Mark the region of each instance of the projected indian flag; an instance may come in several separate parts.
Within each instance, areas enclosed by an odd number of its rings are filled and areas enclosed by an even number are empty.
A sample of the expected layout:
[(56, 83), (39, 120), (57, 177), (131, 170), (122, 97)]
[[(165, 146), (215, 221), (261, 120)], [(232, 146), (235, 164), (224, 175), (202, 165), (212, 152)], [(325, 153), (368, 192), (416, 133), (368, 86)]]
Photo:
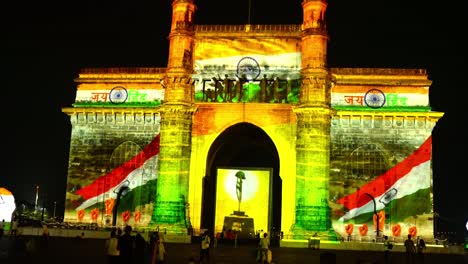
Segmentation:
[(379, 230), (395, 237), (404, 236), (412, 232), (416, 235), (431, 235), (432, 226), (431, 217), (432, 213), (431, 188), (431, 158), (432, 138), (428, 137), (419, 147), (404, 159), (383, 173), (362, 184), (357, 180), (347, 180), (351, 183), (360, 186), (354, 192), (350, 187), (347, 191), (353, 192), (339, 198), (336, 202), (344, 207), (342, 214), (336, 214), (334, 221), (335, 230), (345, 236), (345, 226), (356, 224), (363, 226), (369, 226), (370, 232), (360, 232), (359, 236), (373, 235), (377, 227), (377, 217), (375, 213), (379, 215), (378, 223)]
[(271, 169), (239, 168), (218, 168), (217, 173), (215, 228), (218, 231), (224, 230), (238, 232), (245, 237), (253, 237), (255, 234), (255, 230), (268, 230), (269, 209), (270, 205), (271, 173)]
[[(375, 87), (367, 85), (337, 85), (332, 89), (331, 102), (333, 106), (339, 109), (344, 109), (375, 108), (389, 109), (398, 111), (398, 110), (402, 111), (409, 107), (416, 111), (427, 111), (429, 106), (428, 87), (422, 87), (400, 86), (396, 87), (388, 86), (381, 86)], [(416, 106), (420, 109), (415, 109)]]
[[(102, 224), (110, 225), (113, 212), (114, 209), (118, 209), (118, 216), (119, 222), (131, 223), (135, 225), (140, 224), (144, 225), (148, 223), (151, 217), (151, 213), (146, 210), (147, 205), (153, 203), (157, 176), (157, 169), (159, 161), (159, 141), (160, 137), (158, 133), (153, 140), (140, 151), (119, 166), (93, 180), (91, 183), (85, 185), (83, 180), (79, 182), (83, 184), (80, 188), (73, 190), (73, 194), (68, 194), (68, 200), (65, 217), (68, 221), (89, 222), (98, 222)], [(122, 195), (120, 200), (119, 193)]]

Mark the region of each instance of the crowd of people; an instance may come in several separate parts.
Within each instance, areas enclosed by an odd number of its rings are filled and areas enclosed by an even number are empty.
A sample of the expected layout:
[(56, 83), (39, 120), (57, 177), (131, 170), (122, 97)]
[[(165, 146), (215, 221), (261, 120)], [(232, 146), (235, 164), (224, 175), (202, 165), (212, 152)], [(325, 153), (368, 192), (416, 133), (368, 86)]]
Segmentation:
[[(112, 229), (109, 236), (106, 240), (105, 247), (107, 258), (109, 264), (134, 263), (162, 264), (167, 263), (167, 253), (165, 237), (165, 232), (161, 232), (157, 231), (149, 233), (146, 241), (142, 233), (134, 231), (131, 226), (127, 225), (123, 229), (119, 228)], [(426, 243), (422, 237), (414, 237), (409, 234), (403, 244), (405, 251), (405, 264), (423, 264), (426, 247)], [(211, 263), (210, 256), (210, 251), (212, 243), (219, 239), (216, 234), (212, 239), (208, 231), (204, 231), (200, 239), (200, 250), (198, 256), (192, 255), (187, 257), (187, 263)], [(271, 253), (270, 234), (262, 231), (256, 233), (257, 243), (257, 262), (262, 263), (271, 263), (272, 255)], [(388, 236), (383, 236), (384, 256), (384, 264), (393, 263), (391, 254), (394, 244), (389, 240)], [(49, 229), (45, 223), (42, 228), (42, 234), (41, 239), (37, 240), (38, 244), (33, 246), (40, 248), (46, 248), (49, 240)], [(8, 234), (12, 237), (17, 237), (17, 222), (13, 221), (10, 226)], [(0, 222), (0, 238), (4, 233), (5, 226), (4, 222)], [(229, 232), (225, 232), (220, 236), (221, 240), (230, 238)], [(77, 238), (84, 238), (84, 231)]]
[(149, 241), (146, 241), (140, 232), (136, 232), (133, 236), (131, 225), (126, 225), (123, 230), (119, 228), (111, 230), (110, 235), (105, 244), (107, 257), (109, 264), (130, 263), (143, 263), (160, 264), (165, 263), (167, 253), (165, 244), (164, 233), (160, 232), (152, 232), (149, 237)]
[[(167, 252), (164, 232), (152, 232), (149, 236), (149, 241), (147, 241), (143, 238), (142, 234), (138, 232), (134, 235), (132, 233), (132, 227), (128, 225), (125, 226), (123, 232), (120, 228), (111, 230), (110, 236), (106, 241), (105, 245), (108, 262), (110, 264), (133, 263), (141, 263), (160, 264), (167, 263)], [(212, 242), (210, 234), (208, 231), (204, 231), (200, 241), (200, 250), (197, 263), (211, 263), (210, 258), (210, 250)], [(191, 263), (195, 263), (196, 259), (195, 256), (189, 256), (187, 260), (189, 264)]]
[[(125, 226), (124, 230), (118, 229), (113, 229), (105, 243), (108, 262), (109, 264), (130, 263), (141, 263), (162, 264), (167, 262), (167, 251), (163, 232), (152, 232), (147, 242), (139, 232), (133, 235), (131, 226)], [(209, 231), (205, 230), (200, 237), (200, 250), (198, 256), (188, 256), (188, 263), (211, 263), (210, 253), (213, 242)], [(264, 232), (258, 240), (258, 252), (259, 252), (257, 261), (263, 263), (271, 263), (270, 239), (268, 233)]]
[[(408, 264), (417, 264), (415, 263), (424, 264), (424, 255), (426, 247), (426, 244), (423, 238), (419, 237), (416, 238), (416, 244), (411, 234), (408, 234), (406, 239), (403, 244), (405, 248), (405, 263)], [(389, 241), (388, 236), (384, 236), (384, 242), (383, 244), (385, 249), (384, 254), (384, 263), (387, 264), (391, 263), (391, 259), (390, 254), (392, 248), (394, 244)]]

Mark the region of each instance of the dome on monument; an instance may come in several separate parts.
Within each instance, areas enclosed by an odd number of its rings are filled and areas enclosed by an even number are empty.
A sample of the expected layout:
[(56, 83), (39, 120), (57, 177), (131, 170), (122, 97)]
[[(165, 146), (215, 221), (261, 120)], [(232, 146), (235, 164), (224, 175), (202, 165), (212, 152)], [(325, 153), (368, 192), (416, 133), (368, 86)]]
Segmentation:
[(0, 221), (5, 220), (5, 222), (11, 222), (11, 218), (13, 213), (15, 209), (15, 202), (13, 194), (8, 189), (1, 187), (0, 188)]

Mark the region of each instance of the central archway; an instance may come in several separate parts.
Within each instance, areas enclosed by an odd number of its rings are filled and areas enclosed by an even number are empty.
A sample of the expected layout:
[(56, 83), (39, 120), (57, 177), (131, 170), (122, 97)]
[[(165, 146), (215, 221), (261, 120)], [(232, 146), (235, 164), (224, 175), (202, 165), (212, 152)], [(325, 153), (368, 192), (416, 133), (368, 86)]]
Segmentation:
[(263, 231), (278, 231), (281, 226), (281, 199), (282, 181), (279, 172), (279, 157), (278, 152), (271, 138), (260, 128), (252, 124), (244, 122), (231, 126), (218, 136), (210, 148), (207, 159), (206, 168), (206, 175), (203, 180), (203, 190), (201, 220), (201, 227), (218, 232), (222, 230), (215, 230), (216, 200), (216, 190), (218, 175), (218, 168), (267, 168), (271, 169), (271, 183), (268, 220), (268, 230)]

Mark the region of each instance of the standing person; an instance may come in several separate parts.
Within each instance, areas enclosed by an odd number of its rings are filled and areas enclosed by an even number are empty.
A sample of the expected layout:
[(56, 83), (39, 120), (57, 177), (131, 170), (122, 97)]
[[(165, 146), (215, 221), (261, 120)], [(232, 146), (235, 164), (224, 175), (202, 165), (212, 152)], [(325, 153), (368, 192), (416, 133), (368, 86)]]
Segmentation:
[(1, 223), (0, 221), (0, 238), (2, 238), (4, 233), (5, 224), (5, 220), (3, 219)]
[(158, 237), (156, 240), (154, 245), (152, 257), (151, 264), (157, 264), (164, 263), (166, 258), (166, 253), (165, 246), (162, 240)]
[(195, 259), (192, 255), (190, 258), (189, 256), (188, 264), (195, 264), (196, 262), (195, 263)]
[(410, 234), (408, 234), (407, 238), (404, 243), (404, 244), (406, 251), (405, 256), (406, 264), (414, 264), (415, 262), (415, 254), (416, 250), (415, 245)]
[(259, 250), (261, 251), (261, 255), (260, 262), (263, 263), (268, 262), (267, 259), (269, 247), (270, 245), (268, 237), (268, 235), (266, 232), (263, 234), (263, 238), (260, 239), (259, 246)]
[(209, 236), (209, 232), (207, 231), (205, 231), (201, 241), (200, 258), (200, 263), (204, 263), (205, 258), (208, 264), (209, 262), (210, 264), (210, 253), (209, 255), (210, 243), (211, 241)]
[(152, 257), (154, 249), (156, 242), (158, 239), (158, 233), (156, 232), (150, 232), (149, 235), (149, 244), (148, 246), (150, 250), (149, 249), (150, 253), (151, 258)]
[(49, 237), (49, 233), (48, 226), (45, 224), (43, 224), (42, 227), (42, 240), (41, 247), (44, 249), (48, 247)]
[(108, 263), (111, 264), (117, 264), (119, 259), (119, 250), (117, 249), (118, 241), (117, 235), (115, 230), (112, 230), (110, 236), (111, 237), (107, 240), (106, 241), (106, 252), (108, 259)]
[(49, 237), (49, 233), (48, 226), (45, 224), (43, 224), (42, 229), (42, 235), (44, 238), (48, 238)]
[(134, 253), (135, 263), (144, 263), (145, 256), (147, 245), (145, 240), (141, 234), (139, 233), (138, 232), (135, 236), (135, 248)]
[(119, 257), (120, 263), (132, 263), (133, 261), (134, 238), (131, 234), (132, 230), (131, 226), (127, 225), (124, 229), (124, 234), (118, 238), (118, 242), (117, 249), (118, 249), (120, 253)]
[(224, 239), (226, 230), (224, 226), (223, 227), (223, 228), (220, 234), (220, 243), (223, 244)]
[(422, 264), (424, 263), (424, 252), (426, 248), (426, 246), (425, 241), (421, 238), (420, 238), (417, 243), (417, 250), (418, 262)]
[(390, 250), (393, 248), (393, 244), (388, 240), (388, 236), (385, 235), (384, 238), (384, 245), (385, 249), (384, 254), (384, 262), (385, 264), (389, 264), (390, 262)]
[(12, 222), (10, 230), (10, 236), (15, 237), (17, 236), (18, 222), (18, 221), (15, 216), (15, 218)]

